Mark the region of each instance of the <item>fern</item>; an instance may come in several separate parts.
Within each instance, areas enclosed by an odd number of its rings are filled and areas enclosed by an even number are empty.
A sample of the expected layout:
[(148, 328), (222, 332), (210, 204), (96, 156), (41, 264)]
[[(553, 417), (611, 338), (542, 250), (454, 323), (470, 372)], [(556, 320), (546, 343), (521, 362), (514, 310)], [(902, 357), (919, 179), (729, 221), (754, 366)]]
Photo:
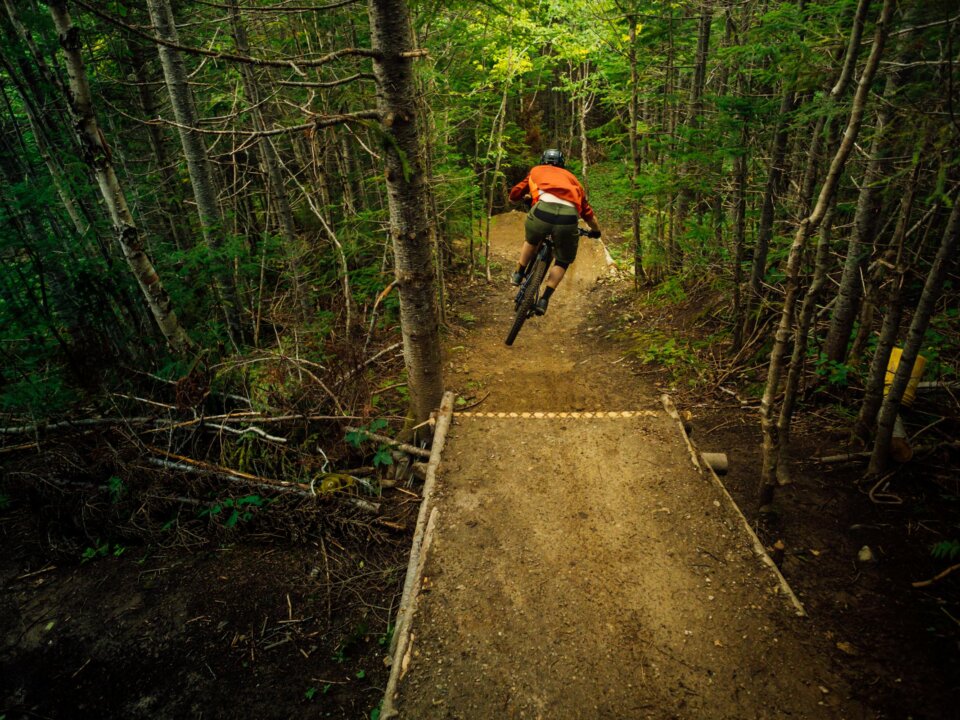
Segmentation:
[(934, 558), (952, 561), (960, 556), (960, 540), (953, 539), (939, 542), (934, 545), (931, 550), (931, 554)]

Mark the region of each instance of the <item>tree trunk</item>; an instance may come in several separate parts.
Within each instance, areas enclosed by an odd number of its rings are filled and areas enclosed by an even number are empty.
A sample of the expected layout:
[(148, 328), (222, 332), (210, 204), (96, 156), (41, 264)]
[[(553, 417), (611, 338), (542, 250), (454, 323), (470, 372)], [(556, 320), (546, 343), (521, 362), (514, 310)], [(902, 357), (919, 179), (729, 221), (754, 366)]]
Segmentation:
[(787, 117), (794, 107), (794, 93), (791, 87), (785, 87), (778, 114), (770, 154), (770, 165), (762, 200), (747, 301), (748, 311), (761, 298), (763, 281), (766, 273), (766, 263), (773, 234), (776, 203), (783, 190), (786, 150), (789, 137)]
[(889, 461), (891, 441), (903, 394), (911, 378), (912, 370), (923, 343), (924, 336), (951, 264), (955, 260), (960, 236), (960, 199), (954, 197), (952, 210), (936, 257), (930, 269), (905, 342), (899, 365), (892, 384), (884, 400), (879, 413), (876, 438), (867, 472), (867, 476), (875, 476), (885, 471)]
[(640, 278), (644, 274), (643, 257), (643, 247), (640, 228), (640, 212), (639, 179), (641, 171), (638, 136), (638, 104), (639, 88), (636, 41), (637, 37), (637, 16), (632, 14), (628, 17), (629, 25), (630, 96), (629, 111), (630, 121), (629, 138), (631, 161), (631, 224), (634, 247), (634, 287), (639, 290)]
[(484, 253), (486, 278), (487, 282), (492, 282), (492, 277), (490, 267), (490, 229), (494, 195), (498, 179), (503, 152), (502, 143), (505, 127), (509, 89), (509, 81), (505, 81), (501, 104), (498, 116), (495, 120), (496, 125), (491, 130), (491, 135), (486, 162), (492, 149), (496, 147), (496, 158), (494, 170), (491, 176), (486, 204), (485, 235)]
[[(165, 198), (164, 214), (169, 230), (169, 238), (173, 245), (179, 249), (186, 249), (187, 244), (184, 240), (181, 226), (182, 218), (182, 197), (166, 151), (166, 145), (163, 129), (157, 124), (152, 122), (146, 125), (150, 146), (157, 164), (157, 172), (162, 180), (161, 193)], [(132, 69), (137, 82), (138, 95), (142, 112), (147, 120), (155, 120), (158, 115), (156, 99), (147, 69), (147, 63), (143, 47), (136, 40), (128, 39), (128, 48), (130, 52)]]
[[(698, 25), (697, 46), (693, 73), (687, 110), (686, 124), (689, 129), (687, 133), (688, 153), (693, 154), (699, 151), (698, 145), (703, 109), (703, 94), (705, 85), (712, 16), (711, 0), (702, 0)], [(683, 232), (690, 205), (699, 202), (699, 193), (693, 189), (699, 182), (699, 174), (702, 168), (700, 162), (693, 160), (686, 160), (681, 173), (683, 177), (678, 203), (676, 224), (679, 232)]]
[[(270, 137), (265, 137), (257, 145), (261, 165), (268, 181), (268, 197), (277, 214), (291, 278), (295, 306), (299, 308), (304, 319), (309, 318), (312, 311), (305, 285), (301, 263), (306, 250), (296, 232), (294, 218), (286, 186), (280, 168), (281, 162)], [(263, 95), (253, 65), (242, 63), (240, 69), (254, 127), (258, 131), (266, 131), (268, 127), (260, 106)], [(236, 0), (230, 0), (230, 21), (237, 50), (244, 55), (250, 54), (246, 28), (240, 14)], [(351, 330), (349, 324), (352, 317), (349, 306), (352, 298), (347, 297), (348, 336)]]
[[(158, 51), (180, 137), (200, 220), (203, 237), (208, 247), (218, 250), (223, 244), (223, 222), (218, 200), (218, 193), (201, 133), (197, 130), (199, 121), (183, 58), (180, 52), (166, 45), (158, 44)], [(174, 44), (180, 44), (169, 0), (147, 0), (148, 11), (157, 37)], [(230, 277), (229, 269), (214, 274), (219, 279), (215, 284), (217, 298), (221, 305), (234, 346), (238, 346), (241, 338), (237, 314), (240, 308), (232, 307), (226, 300), (224, 289), (234, 284), (226, 279)]]
[(79, 237), (84, 237), (91, 226), (82, 215), (72, 194), (62, 168), (56, 158), (56, 150), (49, 141), (47, 129), (40, 119), (40, 114), (34, 104), (34, 100), (26, 89), (5, 57), (0, 56), (0, 64), (7, 72), (20, 97), (39, 152), (47, 168), (57, 194)]
[(767, 509), (772, 503), (778, 475), (777, 465), (780, 455), (780, 435), (774, 416), (774, 405), (783, 369), (783, 361), (790, 338), (795, 305), (798, 293), (800, 261), (807, 239), (818, 228), (831, 204), (835, 190), (861, 127), (870, 87), (877, 69), (886, 39), (895, 0), (885, 0), (878, 22), (870, 55), (862, 72), (842, 140), (833, 159), (816, 203), (810, 215), (802, 220), (795, 233), (788, 260), (784, 303), (769, 362), (768, 376), (760, 410), (763, 439), (763, 455), (759, 499), (761, 509)]
[(835, 206), (835, 198), (825, 214), (821, 227), (817, 246), (813, 279), (803, 299), (797, 322), (797, 326), (781, 408), (777, 423), (778, 439), (777, 481), (781, 486), (790, 483), (789, 462), (790, 436), (793, 416), (798, 392), (803, 373), (809, 335), (817, 303), (826, 281)]
[(81, 45), (79, 31), (73, 25), (64, 0), (52, 0), (48, 4), (68, 66), (70, 85), (68, 101), (85, 162), (94, 172), (105, 204), (108, 209), (123, 255), (135, 276), (158, 326), (172, 349), (179, 354), (184, 354), (191, 348), (191, 341), (179, 322), (170, 300), (150, 259), (144, 251), (144, 243), (128, 207), (113, 166), (111, 153), (99, 128), (93, 110), (91, 93), (80, 52)]
[[(881, 192), (885, 184), (889, 165), (891, 124), (894, 120), (895, 110), (893, 102), (901, 84), (902, 76), (895, 65), (888, 69), (883, 94), (883, 101), (878, 112), (867, 166), (861, 181), (853, 227), (849, 240), (836, 303), (824, 347), (824, 354), (828, 360), (841, 364), (846, 360), (848, 343), (855, 320), (859, 311), (863, 291), (862, 278), (865, 264), (871, 253), (874, 237), (881, 212)], [(900, 40), (900, 50), (895, 56), (898, 63), (907, 60), (908, 41)]]
[(378, 85), (378, 105), (383, 114), (383, 129), (391, 142), (385, 144), (386, 178), (395, 261), (395, 275), (400, 297), (400, 307), (405, 363), (408, 375), (411, 420), (417, 424), (424, 422), (440, 404), (443, 388), (433, 260), (428, 220), (424, 215), (426, 189), (421, 161), (420, 140), (416, 123), (416, 88), (413, 76), (412, 60), (409, 56), (411, 32), (409, 11), (405, 0), (369, 0), (368, 6), (373, 46), (379, 53), (373, 63)]
[(891, 244), (896, 250), (894, 261), (895, 273), (890, 283), (890, 289), (887, 295), (886, 310), (874, 355), (867, 378), (864, 398), (853, 431), (853, 436), (866, 445), (872, 437), (877, 414), (883, 402), (883, 390), (889, 358), (898, 336), (903, 310), (901, 298), (906, 269), (903, 263), (904, 244), (912, 208), (920, 166), (919, 162), (915, 165), (912, 179), (901, 202), (900, 214)]

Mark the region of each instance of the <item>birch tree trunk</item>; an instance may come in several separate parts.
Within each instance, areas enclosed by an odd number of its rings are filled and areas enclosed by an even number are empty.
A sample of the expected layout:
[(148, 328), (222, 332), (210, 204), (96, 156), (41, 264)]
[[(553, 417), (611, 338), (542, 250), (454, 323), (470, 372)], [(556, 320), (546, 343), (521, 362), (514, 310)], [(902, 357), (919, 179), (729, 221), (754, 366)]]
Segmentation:
[[(211, 247), (219, 247), (222, 243), (222, 217), (218, 202), (218, 194), (201, 134), (195, 129), (200, 125), (183, 58), (180, 52), (165, 45), (157, 45), (174, 115), (176, 120), (201, 221), (204, 238)], [(150, 17), (158, 37), (174, 44), (180, 43), (169, 0), (147, 0)]]
[[(157, 163), (157, 171), (163, 182), (164, 210), (165, 218), (169, 232), (169, 238), (174, 246), (181, 250), (186, 249), (181, 226), (181, 217), (182, 197), (171, 164), (167, 155), (164, 133), (161, 127), (155, 123), (148, 123), (147, 128), (149, 142)], [(148, 74), (144, 48), (137, 41), (130, 39), (128, 43), (131, 59), (132, 70), (137, 81), (137, 90), (141, 108), (146, 119), (153, 120), (158, 116), (157, 104), (151, 79)]]
[(395, 276), (399, 292), (405, 363), (408, 375), (411, 419), (417, 424), (424, 422), (440, 404), (443, 388), (433, 260), (428, 219), (424, 214), (426, 191), (417, 124), (416, 91), (411, 55), (411, 31), (409, 11), (405, 0), (367, 0), (373, 47), (379, 53), (373, 64), (378, 86), (378, 105), (383, 114), (383, 131), (390, 139), (385, 145), (386, 179), (395, 261)]
[[(201, 133), (197, 130), (199, 121), (183, 58), (180, 52), (166, 45), (158, 44), (158, 51), (190, 178), (205, 243), (212, 249), (216, 250), (223, 246), (223, 221), (218, 200), (218, 193)], [(148, 11), (157, 37), (174, 44), (179, 44), (179, 38), (169, 0), (147, 0)], [(215, 290), (235, 347), (240, 342), (240, 332), (236, 308), (226, 301), (224, 289), (230, 286), (228, 268), (218, 273)]]
[(954, 197), (952, 210), (941, 240), (939, 250), (927, 276), (922, 294), (911, 323), (895, 377), (881, 407), (878, 419), (877, 433), (867, 472), (867, 476), (875, 476), (885, 471), (889, 462), (891, 441), (895, 422), (904, 392), (910, 380), (913, 367), (923, 343), (923, 338), (942, 290), (943, 284), (952, 263), (956, 258), (960, 233), (960, 202)]
[(165, 338), (174, 352), (184, 355), (193, 344), (179, 321), (170, 300), (150, 259), (145, 252), (142, 237), (129, 209), (123, 192), (113, 166), (111, 153), (100, 130), (94, 113), (90, 89), (80, 51), (81, 45), (79, 31), (73, 25), (64, 0), (52, 0), (48, 4), (66, 60), (69, 74), (70, 93), (67, 99), (85, 163), (92, 169), (114, 226), (120, 248), (142, 291), (152, 314)]
[(791, 335), (793, 318), (799, 287), (799, 265), (806, 242), (819, 226), (828, 210), (841, 175), (858, 136), (871, 85), (883, 52), (895, 0), (885, 0), (877, 24), (870, 55), (863, 69), (851, 107), (849, 118), (841, 142), (833, 159), (813, 210), (798, 226), (789, 253), (784, 303), (769, 362), (768, 377), (760, 408), (761, 424), (763, 435), (763, 460), (759, 495), (760, 509), (768, 509), (773, 500), (778, 474), (777, 468), (780, 455), (780, 434), (775, 418), (774, 405), (783, 370), (783, 362)]

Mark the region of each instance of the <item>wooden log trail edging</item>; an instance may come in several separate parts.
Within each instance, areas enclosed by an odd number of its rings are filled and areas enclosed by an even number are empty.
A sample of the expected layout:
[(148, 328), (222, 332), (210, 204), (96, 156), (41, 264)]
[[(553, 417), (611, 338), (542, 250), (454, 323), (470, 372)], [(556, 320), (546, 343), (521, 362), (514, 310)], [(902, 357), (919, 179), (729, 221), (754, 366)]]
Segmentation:
[(677, 422), (682, 436), (690, 452), (692, 462), (699, 472), (709, 475), (727, 501), (729, 505), (740, 519), (745, 530), (751, 539), (754, 551), (763, 563), (768, 566), (775, 576), (783, 593), (789, 600), (795, 609), (796, 615), (800, 617), (806, 617), (805, 609), (756, 534), (747, 519), (708, 462), (699, 462), (700, 453), (689, 437), (684, 427), (683, 420), (668, 395), (664, 394), (661, 399), (664, 409)]
[(419, 579), (422, 572), (430, 542), (430, 535), (436, 523), (437, 511), (432, 506), (436, 475), (448, 430), (452, 420), (454, 397), (453, 392), (446, 392), (443, 397), (438, 415), (422, 494), (422, 498), (401, 598), (390, 648), (391, 668), (380, 714), (381, 720), (397, 716), (394, 704), (398, 684), (402, 671), (403, 661), (410, 647), (411, 627), (419, 590)]

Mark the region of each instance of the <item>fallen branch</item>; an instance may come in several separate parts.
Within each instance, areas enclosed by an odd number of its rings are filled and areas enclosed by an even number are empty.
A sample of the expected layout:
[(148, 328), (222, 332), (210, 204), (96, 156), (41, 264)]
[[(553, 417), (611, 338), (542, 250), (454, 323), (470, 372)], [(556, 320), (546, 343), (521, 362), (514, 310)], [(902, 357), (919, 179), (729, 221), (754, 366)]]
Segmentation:
[(924, 581), (920, 581), (912, 583), (912, 587), (917, 588), (927, 587), (932, 585), (958, 569), (960, 569), (960, 563), (959, 563), (945, 569), (932, 578)]
[(153, 418), (143, 417), (133, 418), (91, 418), (72, 420), (66, 420), (54, 423), (40, 423), (33, 425), (29, 425), (0, 428), (0, 435), (32, 434), (39, 432), (46, 432), (66, 428), (76, 428), (106, 425), (141, 424), (150, 422)]
[(5, 447), (0, 448), (0, 454), (35, 448), (39, 448), (39, 442), (32, 442), (30, 443), (26, 443)]
[(151, 463), (157, 466), (195, 474), (201, 474), (220, 478), (233, 482), (315, 498), (319, 496), (331, 497), (368, 512), (379, 513), (381, 505), (359, 498), (332, 493), (318, 493), (313, 486), (302, 483), (273, 479), (255, 475), (182, 456), (157, 448), (149, 447), (151, 451), (170, 459), (154, 457), (147, 458)]
[(218, 425), (214, 424), (204, 423), (204, 427), (206, 427), (241, 436), (248, 433), (252, 433), (274, 442), (286, 444), (288, 442), (287, 438), (270, 435), (263, 430), (255, 426), (249, 426), (243, 429), (239, 429), (228, 427), (225, 423)]
[(430, 451), (405, 443), (400, 442), (387, 436), (376, 434), (364, 429), (351, 426), (346, 426), (345, 431), (352, 433), (361, 433), (365, 438), (372, 439), (403, 451), (408, 454), (413, 455), (427, 459), (431, 457)]
[(873, 454), (867, 450), (859, 452), (843, 453), (819, 458), (815, 458), (818, 462), (826, 464), (831, 464), (855, 461), (868, 459)]

